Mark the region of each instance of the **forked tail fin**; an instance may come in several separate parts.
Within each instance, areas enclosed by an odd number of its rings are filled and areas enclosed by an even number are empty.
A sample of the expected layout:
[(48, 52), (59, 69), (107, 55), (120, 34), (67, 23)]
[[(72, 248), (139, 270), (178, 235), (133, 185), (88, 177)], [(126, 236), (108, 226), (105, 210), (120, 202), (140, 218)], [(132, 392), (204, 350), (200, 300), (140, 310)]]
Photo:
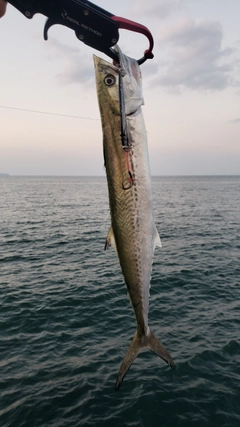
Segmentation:
[(125, 357), (120, 367), (115, 385), (115, 389), (118, 391), (123, 380), (130, 367), (134, 361), (137, 356), (139, 352), (145, 348), (149, 348), (165, 361), (169, 365), (173, 368), (175, 367), (173, 360), (171, 356), (168, 352), (162, 345), (156, 336), (150, 331), (147, 335), (139, 335), (137, 331), (132, 341)]

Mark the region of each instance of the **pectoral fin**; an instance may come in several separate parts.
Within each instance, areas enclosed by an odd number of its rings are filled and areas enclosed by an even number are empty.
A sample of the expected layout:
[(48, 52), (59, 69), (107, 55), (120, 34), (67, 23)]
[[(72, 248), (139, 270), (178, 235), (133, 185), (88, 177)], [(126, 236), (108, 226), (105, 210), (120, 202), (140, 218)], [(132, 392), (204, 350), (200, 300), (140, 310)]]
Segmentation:
[(116, 250), (116, 246), (114, 234), (112, 226), (111, 226), (108, 233), (106, 240), (104, 249), (106, 250), (107, 249), (111, 246), (113, 246)]
[(155, 226), (154, 244), (154, 249), (157, 247), (162, 247), (162, 245), (159, 234)]

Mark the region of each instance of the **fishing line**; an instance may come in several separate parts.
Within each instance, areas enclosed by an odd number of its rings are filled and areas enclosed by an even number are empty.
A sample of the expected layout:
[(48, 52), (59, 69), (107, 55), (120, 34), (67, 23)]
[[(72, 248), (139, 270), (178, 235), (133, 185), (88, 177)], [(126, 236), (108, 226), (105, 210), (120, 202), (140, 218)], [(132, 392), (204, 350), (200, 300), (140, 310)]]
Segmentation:
[(15, 110), (20, 111), (34, 113), (41, 114), (58, 116), (72, 118), (78, 119), (95, 121), (99, 121), (100, 119), (95, 118), (91, 118), (87, 117), (70, 115), (66, 114), (62, 114), (58, 113), (41, 111), (29, 109), (20, 108), (8, 106), (4, 106), (0, 105), (0, 108), (7, 109)]

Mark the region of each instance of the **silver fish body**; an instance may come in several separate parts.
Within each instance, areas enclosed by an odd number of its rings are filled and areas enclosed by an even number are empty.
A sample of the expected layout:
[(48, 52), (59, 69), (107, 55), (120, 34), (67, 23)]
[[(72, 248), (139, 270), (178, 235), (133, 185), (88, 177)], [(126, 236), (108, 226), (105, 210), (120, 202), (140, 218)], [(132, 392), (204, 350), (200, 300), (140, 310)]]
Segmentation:
[[(149, 347), (170, 365), (174, 367), (174, 362), (169, 354), (150, 330), (148, 324), (149, 291), (154, 250), (156, 246), (161, 246), (160, 238), (155, 226), (153, 214), (152, 189), (148, 155), (147, 139), (144, 121), (141, 109), (143, 103), (140, 68), (136, 61), (122, 54), (118, 47), (121, 67), (116, 66), (94, 56), (96, 75), (97, 91), (103, 131), (103, 147), (108, 186), (110, 210), (112, 223), (106, 241), (106, 247), (115, 245), (122, 271), (135, 314), (137, 325), (137, 331), (120, 368), (116, 383), (116, 389), (118, 390), (123, 379), (140, 350)], [(126, 150), (122, 147), (120, 106), (119, 93), (119, 84), (120, 72), (122, 81), (125, 106), (125, 116), (127, 135), (130, 149)]]

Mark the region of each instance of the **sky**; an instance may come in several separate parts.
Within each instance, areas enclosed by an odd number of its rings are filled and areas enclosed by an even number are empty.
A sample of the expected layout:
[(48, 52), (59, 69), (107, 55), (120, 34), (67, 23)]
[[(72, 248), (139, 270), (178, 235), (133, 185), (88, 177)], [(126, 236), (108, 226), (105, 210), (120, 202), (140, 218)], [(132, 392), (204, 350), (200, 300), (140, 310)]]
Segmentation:
[[(112, 13), (138, 22), (148, 27), (154, 36), (154, 58), (142, 65), (144, 101), (143, 112), (147, 129), (150, 163), (152, 175), (240, 175), (240, 0), (122, 0), (117, 2), (112, 0), (94, 0), (96, 4)], [(108, 60), (105, 55), (85, 45), (77, 39), (73, 31), (66, 27), (55, 25), (49, 29), (48, 42), (43, 40), (43, 29), (46, 18), (38, 13), (29, 21), (16, 9), (8, 4), (7, 14), (0, 20), (0, 173), (8, 173), (12, 175), (105, 175), (102, 151), (102, 132), (96, 92), (93, 59), (93, 53)], [(148, 46), (147, 38), (121, 29), (118, 44), (124, 53), (132, 57), (139, 58)], [(41, 114), (23, 110), (41, 111)]]

